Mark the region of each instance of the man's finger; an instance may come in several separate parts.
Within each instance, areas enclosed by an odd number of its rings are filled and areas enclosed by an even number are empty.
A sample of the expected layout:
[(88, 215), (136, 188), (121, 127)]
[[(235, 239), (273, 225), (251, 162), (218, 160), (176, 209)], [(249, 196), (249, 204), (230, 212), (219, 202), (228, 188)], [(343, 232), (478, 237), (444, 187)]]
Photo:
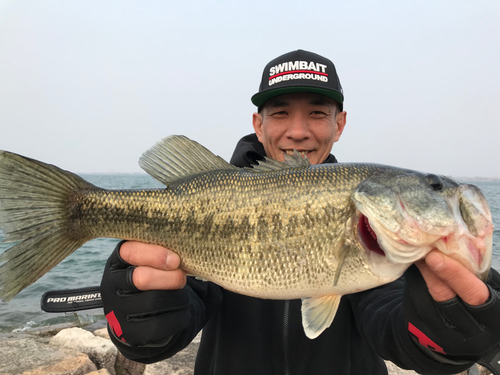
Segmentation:
[[(436, 250), (429, 253), (425, 259), (426, 263), (436, 276), (452, 290), (466, 303), (470, 305), (480, 305), (485, 303), (489, 297), (489, 291), (486, 285), (470, 271), (464, 266), (456, 260), (451, 258)], [(435, 286), (429, 286), (429, 290), (432, 296), (438, 301), (433, 294), (439, 294), (440, 283), (436, 283)]]
[(455, 297), (456, 293), (429, 268), (425, 261), (422, 261), (415, 264), (419, 269), (419, 270), (427, 285), (429, 292), (434, 300), (438, 302), (443, 302), (451, 299)]
[(179, 269), (171, 271), (164, 271), (144, 266), (140, 266), (135, 268), (132, 275), (132, 280), (135, 286), (141, 291), (154, 290), (171, 290), (180, 289), (184, 287), (186, 283), (186, 273)]
[(162, 270), (176, 270), (180, 265), (180, 259), (177, 254), (170, 250), (158, 245), (152, 245), (134, 241), (128, 241), (123, 243), (120, 249), (120, 257), (126, 262), (135, 266), (146, 266)]

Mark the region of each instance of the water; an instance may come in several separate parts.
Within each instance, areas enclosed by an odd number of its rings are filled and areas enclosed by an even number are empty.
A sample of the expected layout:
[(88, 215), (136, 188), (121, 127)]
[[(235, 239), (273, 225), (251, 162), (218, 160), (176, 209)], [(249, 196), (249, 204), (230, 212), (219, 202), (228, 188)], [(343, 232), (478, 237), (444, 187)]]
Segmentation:
[[(19, 331), (34, 327), (69, 322), (76, 322), (82, 324), (91, 323), (104, 318), (102, 309), (88, 310), (76, 313), (45, 313), (40, 308), (40, 297), (48, 290), (79, 288), (99, 285), (106, 261), (119, 240), (99, 238), (87, 243), (32, 285), (21, 292), (12, 300), (8, 304), (0, 301), (0, 333)], [(82, 175), (87, 181), (104, 188), (115, 189), (159, 188), (163, 186), (147, 175)], [(471, 181), (461, 180), (461, 182), (472, 182), (481, 188), (489, 203), (492, 212), (495, 229), (493, 237), (493, 267), (500, 270), (500, 181)], [(12, 244), (0, 244), (0, 253), (6, 250)], [(0, 242), (4, 235), (0, 233)]]

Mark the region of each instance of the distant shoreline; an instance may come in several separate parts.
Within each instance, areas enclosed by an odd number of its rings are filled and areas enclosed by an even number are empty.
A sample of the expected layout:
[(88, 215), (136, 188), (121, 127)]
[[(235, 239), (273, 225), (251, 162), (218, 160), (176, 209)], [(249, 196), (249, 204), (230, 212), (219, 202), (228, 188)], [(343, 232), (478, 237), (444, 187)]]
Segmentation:
[(500, 178), (496, 177), (452, 177), (453, 179), (458, 180), (477, 181), (500, 181)]

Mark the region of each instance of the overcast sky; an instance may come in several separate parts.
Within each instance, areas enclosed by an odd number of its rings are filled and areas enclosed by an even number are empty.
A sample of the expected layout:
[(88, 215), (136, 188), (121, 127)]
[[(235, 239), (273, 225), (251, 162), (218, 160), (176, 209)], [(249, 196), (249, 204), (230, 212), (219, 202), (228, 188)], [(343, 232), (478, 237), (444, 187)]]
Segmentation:
[(32, 157), (78, 173), (103, 172), (141, 172), (137, 162), (141, 154), (160, 139), (170, 134), (185, 134), (229, 161), (238, 138), (253, 131), (250, 118), (255, 109), (249, 100), (258, 88), (264, 65), (279, 55), (300, 48), (324, 55), (335, 63), (344, 91), (348, 122), (343, 135), (332, 151), (340, 161), (375, 162), (459, 177), (465, 176), (500, 177), (500, 1), (421, 0), (417, 1), (164, 1), (0, 1), (0, 148)]

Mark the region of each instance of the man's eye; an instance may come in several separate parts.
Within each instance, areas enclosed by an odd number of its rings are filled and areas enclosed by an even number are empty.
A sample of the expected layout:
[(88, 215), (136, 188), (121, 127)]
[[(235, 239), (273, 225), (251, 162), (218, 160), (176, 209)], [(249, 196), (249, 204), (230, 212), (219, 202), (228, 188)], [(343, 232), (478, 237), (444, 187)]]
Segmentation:
[(328, 115), (324, 112), (320, 111), (315, 111), (311, 112), (311, 115), (320, 116), (324, 116)]
[(271, 114), (274, 116), (280, 116), (285, 115), (288, 113), (285, 111), (278, 111)]

